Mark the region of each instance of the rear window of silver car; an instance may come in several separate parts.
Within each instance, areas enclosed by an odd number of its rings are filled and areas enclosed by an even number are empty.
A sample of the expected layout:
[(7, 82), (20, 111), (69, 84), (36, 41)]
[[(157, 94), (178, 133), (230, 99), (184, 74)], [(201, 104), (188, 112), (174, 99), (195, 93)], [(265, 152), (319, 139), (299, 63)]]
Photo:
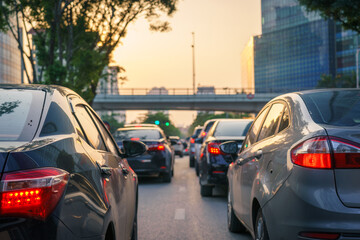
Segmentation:
[(314, 122), (320, 124), (324, 124), (338, 126), (355, 126), (360, 124), (360, 91), (348, 90), (339, 90), (341, 91), (336, 91), (316, 92), (308, 93), (301, 95), (301, 96), (305, 103)]
[(118, 140), (143, 140), (158, 140), (162, 137), (159, 131), (155, 129), (137, 129), (135, 130), (126, 130), (116, 131), (114, 135), (115, 139)]
[(216, 137), (229, 136), (233, 137), (242, 136), (246, 136), (247, 133), (249, 128), (250, 128), (252, 121), (220, 121), (217, 125), (215, 130), (214, 132), (214, 136)]
[(0, 141), (29, 141), (33, 138), (38, 126), (42, 111), (44, 102), (45, 92), (37, 90), (11, 89), (0, 89)]

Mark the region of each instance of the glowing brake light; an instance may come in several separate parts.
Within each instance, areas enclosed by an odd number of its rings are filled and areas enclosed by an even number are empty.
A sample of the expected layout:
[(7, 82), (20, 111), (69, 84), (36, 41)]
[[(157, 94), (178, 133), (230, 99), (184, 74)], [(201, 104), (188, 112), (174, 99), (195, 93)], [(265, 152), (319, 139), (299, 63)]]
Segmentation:
[(163, 151), (165, 150), (165, 146), (162, 144), (156, 144), (148, 146), (148, 151)]
[(201, 137), (204, 137), (208, 134), (206, 132), (202, 132), (201, 135)]
[(295, 147), (291, 152), (291, 158), (293, 163), (304, 167), (315, 168), (327, 169), (336, 168), (360, 168), (360, 145), (356, 143), (343, 139), (335, 137), (329, 136), (331, 137), (318, 137), (307, 140)]
[(69, 173), (63, 170), (55, 168), (43, 168), (39, 169), (27, 170), (17, 172), (5, 173), (0, 184), (0, 216), (21, 217), (28, 217), (41, 220), (45, 220), (55, 208), (62, 196), (69, 178)]
[(191, 144), (195, 143), (195, 139), (191, 138), (190, 141), (190, 143), (193, 143)]
[(213, 154), (214, 155), (222, 154), (221, 153), (221, 152), (219, 148), (219, 144), (214, 142), (210, 142), (209, 144), (208, 142), (208, 146), (207, 148), (209, 153)]

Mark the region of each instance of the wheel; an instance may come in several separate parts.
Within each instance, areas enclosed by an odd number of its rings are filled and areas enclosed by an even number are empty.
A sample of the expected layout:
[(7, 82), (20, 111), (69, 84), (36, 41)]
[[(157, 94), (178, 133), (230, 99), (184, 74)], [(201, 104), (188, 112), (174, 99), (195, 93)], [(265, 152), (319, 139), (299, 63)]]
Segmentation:
[(194, 163), (195, 165), (194, 160), (193, 158), (189, 158), (189, 167), (194, 167)]
[(167, 173), (164, 173), (163, 178), (163, 182), (165, 182), (170, 183), (171, 181), (172, 176), (172, 172), (171, 171)]
[(212, 186), (208, 186), (200, 185), (201, 190), (200, 188), (200, 190), (201, 196), (206, 197), (212, 196), (212, 188), (213, 188)]
[(171, 174), (172, 178), (174, 175), (174, 169), (172, 169)]
[(268, 232), (267, 229), (265, 220), (261, 210), (260, 208), (258, 211), (256, 220), (254, 228), (255, 234), (255, 240), (269, 240)]
[(230, 232), (238, 233), (242, 233), (246, 231), (246, 229), (236, 216), (233, 211), (231, 199), (230, 195), (230, 191), (228, 191), (228, 195), (227, 212), (227, 218), (228, 228)]

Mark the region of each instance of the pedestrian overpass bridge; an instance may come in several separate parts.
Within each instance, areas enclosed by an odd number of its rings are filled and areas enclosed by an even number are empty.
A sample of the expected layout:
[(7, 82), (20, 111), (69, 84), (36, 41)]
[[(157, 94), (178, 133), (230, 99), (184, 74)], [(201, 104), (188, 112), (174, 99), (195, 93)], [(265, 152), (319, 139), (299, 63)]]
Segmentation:
[(277, 93), (247, 93), (243, 91), (238, 91), (238, 89), (232, 89), (224, 88), (223, 91), (218, 91), (210, 93), (201, 93), (193, 94), (191, 90), (187, 89), (167, 89), (166, 92), (150, 92), (146, 89), (121, 89), (119, 94), (107, 94), (101, 93), (97, 94), (93, 102), (92, 106), (96, 111), (109, 110), (107, 111), (118, 110), (180, 110), (213, 111), (229, 111), (236, 112), (257, 113), (268, 101), (281, 94)]

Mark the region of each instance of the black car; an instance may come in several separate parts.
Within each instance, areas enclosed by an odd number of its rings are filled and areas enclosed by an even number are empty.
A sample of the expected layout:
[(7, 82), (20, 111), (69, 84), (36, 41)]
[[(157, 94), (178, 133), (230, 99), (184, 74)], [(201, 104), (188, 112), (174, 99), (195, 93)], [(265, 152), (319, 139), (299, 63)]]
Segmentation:
[(221, 143), (229, 141), (236, 141), (240, 148), (245, 138), (247, 132), (253, 120), (241, 119), (222, 119), (220, 120), (216, 120), (207, 135), (202, 145), (200, 153), (199, 174), (200, 190), (202, 196), (211, 196), (213, 187), (217, 185), (227, 186), (227, 172), (229, 164), (233, 161), (233, 156), (230, 154), (226, 154), (220, 151), (219, 146)]
[(148, 149), (146, 153), (140, 156), (129, 158), (127, 159), (131, 167), (138, 175), (147, 176), (162, 176), (164, 182), (171, 182), (171, 179), (174, 173), (174, 163), (175, 155), (174, 150), (169, 139), (165, 135), (163, 131), (158, 127), (131, 127), (121, 128), (117, 129), (114, 135), (118, 145), (122, 148), (124, 140), (135, 140), (140, 141), (147, 145)]
[(195, 165), (195, 139), (197, 138), (201, 131), (203, 127), (201, 126), (196, 126), (192, 135), (189, 140), (189, 151), (188, 149), (189, 155), (189, 165), (190, 167), (194, 167)]
[(137, 176), (129, 166), (125, 157), (140, 154), (146, 151), (146, 146), (139, 142), (126, 142), (124, 152), (120, 152), (114, 140), (98, 116), (85, 101), (74, 92), (66, 88), (55, 86), (27, 85), (0, 85), (0, 167), (1, 171), (0, 192), (0, 235), (2, 240), (19, 239), (137, 239)]

